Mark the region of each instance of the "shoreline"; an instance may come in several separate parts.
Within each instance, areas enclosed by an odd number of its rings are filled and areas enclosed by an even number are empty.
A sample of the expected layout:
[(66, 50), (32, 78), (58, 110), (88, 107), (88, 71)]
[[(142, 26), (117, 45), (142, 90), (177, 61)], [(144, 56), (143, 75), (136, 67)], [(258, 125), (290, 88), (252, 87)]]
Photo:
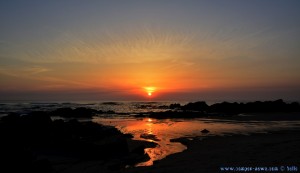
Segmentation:
[[(82, 162), (68, 165), (68, 169), (59, 172), (68, 173), (87, 172), (91, 173), (96, 172), (110, 172), (139, 173), (160, 173), (171, 172), (175, 173), (188, 172), (194, 173), (203, 172), (207, 173), (224, 172), (234, 172), (232, 171), (220, 171), (220, 167), (278, 167), (276, 168), (291, 166), (289, 167), (295, 166), (298, 170), (292, 172), (299, 172), (300, 164), (299, 156), (300, 154), (300, 149), (297, 147), (300, 146), (300, 129), (274, 131), (266, 134), (256, 133), (248, 135), (217, 136), (195, 137), (191, 140), (185, 137), (171, 140), (174, 142), (179, 142), (187, 146), (187, 150), (179, 153), (172, 154), (161, 160), (155, 161), (153, 166), (131, 167), (126, 167), (119, 168), (117, 163), (112, 162), (94, 161)], [(264, 173), (269, 171), (260, 171)], [(278, 171), (281, 172), (288, 172), (286, 171)]]
[(300, 149), (297, 147), (300, 146), (300, 129), (291, 129), (289, 130), (274, 131), (266, 134), (255, 133), (248, 135), (218, 136), (196, 137), (191, 140), (185, 137), (172, 140), (174, 142), (179, 142), (187, 146), (187, 150), (183, 151), (183, 152), (170, 155), (163, 159), (155, 162), (153, 166), (149, 167), (139, 167), (126, 169), (126, 172), (202, 172), (220, 172), (220, 167), (267, 167), (296, 166), (299, 172), (300, 164), (299, 156), (300, 154)]

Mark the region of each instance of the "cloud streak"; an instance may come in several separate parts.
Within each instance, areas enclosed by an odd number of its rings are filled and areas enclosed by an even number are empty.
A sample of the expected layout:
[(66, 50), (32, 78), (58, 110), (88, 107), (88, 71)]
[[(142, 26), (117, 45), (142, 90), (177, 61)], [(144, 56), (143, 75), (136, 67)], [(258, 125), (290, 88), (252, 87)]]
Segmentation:
[(19, 57), (30, 62), (41, 63), (73, 62), (96, 63), (105, 63), (109, 64), (118, 63), (138, 63), (150, 61), (170, 59), (185, 55), (189, 52), (192, 52), (193, 43), (192, 45), (193, 38), (190, 33), (186, 32), (156, 28), (142, 27), (144, 28), (137, 29), (133, 31), (125, 31), (119, 32), (107, 31), (102, 33), (76, 34), (61, 34), (57, 39), (47, 40), (27, 48), (25, 52), (20, 52)]

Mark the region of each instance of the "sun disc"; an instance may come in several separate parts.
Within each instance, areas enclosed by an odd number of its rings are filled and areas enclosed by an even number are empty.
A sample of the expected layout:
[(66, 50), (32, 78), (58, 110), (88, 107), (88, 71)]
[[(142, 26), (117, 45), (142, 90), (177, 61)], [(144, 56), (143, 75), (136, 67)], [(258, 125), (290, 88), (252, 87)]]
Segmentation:
[(144, 89), (149, 97), (153, 95), (152, 94), (154, 91), (155, 93), (156, 87), (144, 87)]

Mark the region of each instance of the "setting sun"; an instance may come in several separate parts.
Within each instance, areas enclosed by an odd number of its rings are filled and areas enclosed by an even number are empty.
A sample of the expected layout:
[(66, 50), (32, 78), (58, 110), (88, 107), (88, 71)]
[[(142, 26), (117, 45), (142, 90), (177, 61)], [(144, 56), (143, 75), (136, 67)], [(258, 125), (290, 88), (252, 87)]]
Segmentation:
[(154, 87), (144, 87), (145, 90), (148, 94), (148, 96), (152, 96), (152, 93), (157, 89)]

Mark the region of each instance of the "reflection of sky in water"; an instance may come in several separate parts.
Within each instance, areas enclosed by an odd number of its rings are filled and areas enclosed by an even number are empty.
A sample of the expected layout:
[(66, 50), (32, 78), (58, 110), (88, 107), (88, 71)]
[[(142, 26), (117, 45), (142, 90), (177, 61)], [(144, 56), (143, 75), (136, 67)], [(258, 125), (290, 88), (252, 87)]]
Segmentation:
[[(245, 123), (245, 122), (230, 121), (224, 120), (195, 119), (184, 119), (186, 120), (178, 119), (171, 120), (169, 119), (159, 120), (147, 118), (141, 119), (110, 119), (96, 118), (92, 121), (107, 125), (111, 125), (115, 126), (119, 129), (124, 133), (129, 133), (134, 135), (134, 139), (139, 140), (145, 140), (159, 144), (154, 148), (148, 148), (144, 150), (149, 155), (151, 159), (146, 162), (138, 164), (137, 166), (149, 166), (153, 164), (153, 161), (162, 159), (171, 154), (181, 152), (187, 148), (180, 143), (174, 142), (170, 142), (170, 138), (171, 139), (182, 137), (190, 137), (212, 135), (239, 134), (246, 134), (254, 132), (260, 132), (262, 133), (267, 131), (296, 126), (300, 124), (300, 122), (287, 122), (289, 121), (281, 122), (257, 122), (253, 121)], [(202, 134), (200, 130), (207, 129), (211, 132), (207, 134)], [(146, 139), (141, 137), (141, 135), (149, 135), (150, 137)], [(151, 138), (151, 135), (155, 135), (158, 140)]]

